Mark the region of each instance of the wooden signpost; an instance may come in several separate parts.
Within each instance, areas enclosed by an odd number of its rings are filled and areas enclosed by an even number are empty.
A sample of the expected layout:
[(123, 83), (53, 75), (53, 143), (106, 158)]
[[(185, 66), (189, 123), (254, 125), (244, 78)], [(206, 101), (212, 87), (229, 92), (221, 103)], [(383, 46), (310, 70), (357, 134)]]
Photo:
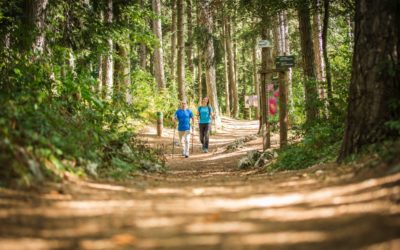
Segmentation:
[(276, 68), (279, 72), (279, 116), (280, 138), (280, 146), (281, 148), (287, 145), (288, 133), (288, 126), (287, 95), (288, 72), (289, 68), (294, 67), (295, 65), (295, 60), (294, 56), (279, 56), (275, 58), (275, 62)]
[(261, 68), (259, 72), (261, 75), (261, 85), (260, 83), (261, 89), (260, 106), (261, 110), (260, 123), (260, 127), (263, 137), (263, 151), (270, 147), (270, 128), (268, 120), (268, 99), (266, 87), (269, 72), (267, 72), (272, 66), (272, 60), (268, 60), (271, 58), (272, 44), (270, 40), (265, 40), (258, 41), (258, 45), (262, 50), (262, 57)]
[[(268, 69), (266, 66), (268, 62), (262, 62), (261, 70), (259, 72), (261, 75), (261, 105), (262, 117), (260, 125), (262, 129), (263, 133), (263, 151), (270, 147), (269, 123), (268, 120), (269, 105), (268, 98), (267, 83), (272, 80), (267, 76), (271, 76), (275, 73), (279, 73), (279, 79), (278, 77), (279, 87), (279, 116), (280, 138), (280, 147), (284, 147), (287, 143), (288, 135), (288, 128), (287, 93), (288, 73), (288, 69), (295, 66), (295, 60), (294, 56), (279, 56), (275, 58), (275, 69)], [(265, 50), (270, 47), (263, 47), (262, 52), (268, 53)], [(263, 45), (268, 44), (268, 43), (260, 43)], [(265, 125), (265, 132), (264, 129), (264, 123)]]

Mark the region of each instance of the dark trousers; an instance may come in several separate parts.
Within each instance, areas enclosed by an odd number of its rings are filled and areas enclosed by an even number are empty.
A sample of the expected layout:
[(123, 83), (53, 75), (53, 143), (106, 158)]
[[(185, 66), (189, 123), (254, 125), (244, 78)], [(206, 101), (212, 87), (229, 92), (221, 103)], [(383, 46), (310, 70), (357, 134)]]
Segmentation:
[(203, 148), (208, 149), (209, 141), (209, 136), (210, 124), (208, 123), (203, 123), (205, 124), (200, 123), (199, 125), (200, 135), (200, 140), (203, 146)]

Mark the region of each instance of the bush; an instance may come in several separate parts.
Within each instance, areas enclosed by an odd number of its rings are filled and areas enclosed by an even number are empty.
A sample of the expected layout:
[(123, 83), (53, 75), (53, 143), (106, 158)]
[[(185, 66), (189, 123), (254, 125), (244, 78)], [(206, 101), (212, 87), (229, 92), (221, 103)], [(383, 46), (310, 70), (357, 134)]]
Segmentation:
[(10, 64), (0, 64), (0, 77), (5, 80), (0, 83), (0, 139), (0, 163), (2, 167), (0, 173), (0, 179), (2, 183), (16, 182), (27, 185), (37, 181), (50, 180), (56, 181), (64, 178), (66, 171), (80, 177), (89, 174), (94, 177), (105, 177), (126, 178), (131, 173), (140, 169), (148, 170), (149, 162), (159, 167), (155, 168), (158, 172), (163, 170), (164, 162), (161, 156), (152, 149), (147, 147), (135, 137), (135, 128), (128, 122), (133, 118), (137, 118), (136, 110), (149, 113), (153, 111), (148, 107), (128, 105), (122, 97), (109, 100), (101, 99), (95, 89), (95, 79), (88, 73), (82, 72), (78, 77), (67, 73), (64, 79), (56, 80), (53, 74), (58, 72), (50, 67), (51, 63), (48, 59), (39, 59), (33, 62), (26, 57), (15, 54), (6, 59)]
[(335, 160), (338, 154), (338, 151), (340, 147), (342, 136), (342, 128), (333, 128), (331, 124), (324, 123), (326, 124), (321, 124), (315, 125), (308, 130), (302, 141), (289, 145), (282, 149), (277, 150), (278, 157), (274, 163), (268, 166), (268, 170), (288, 170), (303, 169), (319, 163), (323, 163)]

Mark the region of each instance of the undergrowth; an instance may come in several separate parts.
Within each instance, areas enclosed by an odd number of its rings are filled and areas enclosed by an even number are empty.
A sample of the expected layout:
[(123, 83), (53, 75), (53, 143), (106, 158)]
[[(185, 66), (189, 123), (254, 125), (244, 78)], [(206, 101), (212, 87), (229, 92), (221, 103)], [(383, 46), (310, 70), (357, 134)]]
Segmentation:
[[(138, 170), (149, 171), (164, 171), (164, 160), (160, 153), (148, 147), (135, 136), (137, 128), (131, 124), (132, 119), (137, 120), (154, 113), (154, 107), (161, 106), (157, 103), (144, 106), (129, 104), (115, 92), (112, 99), (101, 98), (101, 93), (96, 92), (96, 80), (90, 72), (80, 72), (79, 76), (68, 74), (62, 78), (55, 78), (53, 74), (62, 76), (53, 66), (51, 60), (39, 59), (33, 62), (20, 55), (9, 55), (8, 64), (0, 64), (0, 76), (3, 80), (0, 84), (0, 185), (8, 185), (14, 183), (22, 185), (29, 185), (46, 181), (58, 181), (71, 175), (79, 177), (106, 178), (113, 178), (120, 179), (129, 178), (130, 174)], [(151, 86), (155, 89), (156, 85), (152, 82), (143, 81), (135, 84)]]
[(299, 142), (296, 142), (281, 149), (277, 149), (276, 152), (278, 156), (271, 164), (267, 165), (267, 170), (271, 171), (294, 170), (306, 168), (316, 164), (329, 162), (335, 160), (338, 154), (340, 148), (342, 137), (342, 128), (338, 127), (333, 127), (332, 124), (326, 123), (320, 123), (308, 129), (306, 133), (302, 132), (303, 139)]

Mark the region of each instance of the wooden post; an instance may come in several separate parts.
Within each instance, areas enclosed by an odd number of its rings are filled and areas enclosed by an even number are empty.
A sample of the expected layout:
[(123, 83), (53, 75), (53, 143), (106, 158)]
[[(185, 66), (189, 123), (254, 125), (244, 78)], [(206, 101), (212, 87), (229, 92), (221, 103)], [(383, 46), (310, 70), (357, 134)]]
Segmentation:
[[(261, 106), (262, 111), (261, 120), (261, 131), (263, 131), (263, 149), (264, 151), (269, 148), (271, 144), (270, 139), (270, 126), (268, 120), (268, 113), (269, 109), (268, 100), (268, 95), (266, 87), (267, 86), (267, 82), (271, 77), (273, 63), (272, 58), (272, 45), (270, 41), (271, 36), (270, 31), (267, 27), (269, 26), (267, 24), (263, 29), (261, 36), (264, 40), (260, 40), (258, 43), (259, 47), (262, 47), (262, 57), (260, 75), (261, 73)], [(266, 24), (270, 23), (269, 17), (263, 22)], [(263, 128), (265, 123), (265, 129)]]
[(262, 128), (261, 130), (263, 134), (263, 149), (264, 151), (270, 147), (270, 127), (268, 121), (268, 109), (269, 109), (267, 93), (266, 89), (267, 85), (267, 72), (265, 71), (261, 71), (261, 85), (260, 83), (261, 89), (261, 122), (260, 127)]
[(157, 112), (157, 136), (161, 137), (162, 136), (163, 124), (163, 113), (161, 112)]
[(266, 72), (261, 71), (261, 78), (260, 76), (261, 84), (260, 82), (261, 90), (260, 106), (261, 112), (260, 127), (263, 134), (262, 133), (263, 139), (263, 150), (267, 149), (266, 148), (265, 139), (265, 130), (264, 125), (266, 122), (267, 111), (266, 102), (267, 104), (266, 97)]
[(279, 115), (280, 137), (280, 148), (281, 148), (287, 145), (287, 141), (288, 137), (287, 133), (288, 127), (288, 122), (287, 101), (287, 94), (288, 72), (289, 71), (285, 70), (279, 72)]

